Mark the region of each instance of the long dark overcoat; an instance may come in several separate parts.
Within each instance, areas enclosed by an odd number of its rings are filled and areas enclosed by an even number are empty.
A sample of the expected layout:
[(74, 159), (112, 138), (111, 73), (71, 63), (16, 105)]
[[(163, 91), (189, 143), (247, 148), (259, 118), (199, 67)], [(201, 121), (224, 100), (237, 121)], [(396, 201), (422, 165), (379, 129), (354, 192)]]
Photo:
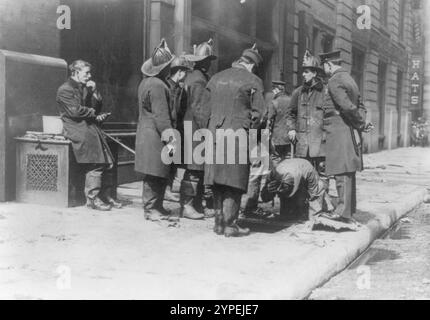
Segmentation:
[(163, 163), (161, 155), (163, 147), (166, 145), (167, 141), (162, 141), (162, 134), (164, 130), (170, 129), (174, 128), (174, 124), (176, 121), (176, 113), (173, 106), (170, 102), (170, 90), (167, 84), (156, 76), (143, 79), (138, 89), (139, 119), (136, 136), (136, 146), (135, 169), (136, 171), (144, 174), (162, 178), (169, 178), (171, 173), (172, 165)]
[(319, 81), (314, 85), (309, 87), (303, 86), (300, 87), (295, 90), (292, 95), (291, 102), (286, 115), (288, 128), (296, 130), (297, 143), (296, 145), (295, 156), (300, 158), (315, 157), (325, 157), (325, 134), (323, 131), (323, 116), (324, 90), (324, 85)]
[(362, 102), (357, 84), (345, 69), (339, 68), (329, 80), (324, 103), (324, 127), (327, 136), (326, 145), (326, 175), (339, 175), (352, 172), (361, 171), (363, 166), (360, 134), (366, 123), (365, 115), (366, 111)]
[[(208, 102), (208, 94), (206, 87), (209, 80), (209, 76), (201, 71), (196, 69), (188, 74), (185, 80), (185, 85), (187, 89), (187, 97), (188, 101), (187, 108), (184, 118), (184, 122), (188, 122), (192, 127), (191, 131), (193, 135), (198, 129), (207, 129), (210, 114), (210, 110)], [(193, 161), (185, 166), (188, 170), (204, 171), (204, 164), (198, 164)], [(202, 142), (197, 141), (195, 142), (189, 141), (188, 146), (192, 147), (192, 151), (184, 148), (184, 154), (191, 153), (194, 148)], [(192, 140), (192, 136), (182, 138), (189, 138), (187, 139)]]
[(56, 99), (61, 118), (63, 122), (63, 135), (71, 141), (74, 154), (78, 163), (107, 164), (112, 164), (113, 160), (112, 154), (100, 128), (95, 120), (96, 116), (100, 113), (102, 106), (102, 102), (98, 100), (84, 87), (72, 79), (70, 79), (58, 88)]
[[(250, 167), (247, 141), (243, 144), (238, 143), (238, 139), (234, 138), (237, 130), (243, 129), (246, 134), (252, 129), (257, 129), (261, 127), (263, 118), (267, 111), (263, 96), (263, 85), (261, 79), (248, 71), (240, 65), (235, 65), (234, 67), (220, 72), (213, 76), (206, 87), (210, 93), (210, 107), (211, 113), (208, 127), (215, 139), (214, 146), (215, 150), (214, 154), (222, 152), (221, 148), (216, 141), (217, 130), (225, 130), (224, 159), (224, 164), (215, 163), (205, 167), (205, 183), (209, 185), (219, 184), (232, 187), (240, 190), (245, 193), (248, 187)], [(231, 138), (236, 141), (234, 148), (228, 149), (227, 139)], [(238, 163), (240, 159), (239, 154), (244, 155), (247, 160), (245, 164)], [(234, 164), (227, 164), (228, 160), (228, 154), (232, 155), (235, 161)]]
[(290, 103), (291, 99), (288, 95), (284, 94), (280, 94), (275, 96), (269, 106), (269, 119), (273, 122), (272, 137), (272, 141), (275, 146), (284, 145), (290, 144), (290, 140), (288, 136), (288, 132), (290, 129), (286, 120), (286, 116)]

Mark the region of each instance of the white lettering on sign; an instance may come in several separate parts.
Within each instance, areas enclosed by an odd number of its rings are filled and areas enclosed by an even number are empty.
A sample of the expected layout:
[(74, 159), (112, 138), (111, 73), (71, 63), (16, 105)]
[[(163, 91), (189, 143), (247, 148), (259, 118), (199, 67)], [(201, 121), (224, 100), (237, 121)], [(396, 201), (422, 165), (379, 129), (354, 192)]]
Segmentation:
[(419, 60), (412, 60), (412, 68), (415, 69), (419, 69), (421, 64), (421, 61)]
[(420, 79), (419, 74), (416, 72), (414, 72), (413, 77), (412, 75), (411, 81), (419, 81)]
[(419, 97), (417, 96), (411, 96), (411, 103), (412, 105), (416, 105), (419, 104)]
[(57, 7), (57, 14), (62, 14), (58, 17), (57, 22), (57, 28), (60, 30), (66, 29), (70, 30), (71, 28), (71, 10), (69, 6), (65, 5), (61, 5)]
[(412, 84), (411, 87), (412, 85), (413, 93), (418, 93), (418, 91), (420, 87), (420, 85), (418, 84)]
[(369, 6), (367, 5), (362, 5), (358, 7), (356, 12), (360, 15), (357, 20), (356, 24), (358, 29), (361, 30), (370, 30), (372, 22), (371, 21), (371, 10)]

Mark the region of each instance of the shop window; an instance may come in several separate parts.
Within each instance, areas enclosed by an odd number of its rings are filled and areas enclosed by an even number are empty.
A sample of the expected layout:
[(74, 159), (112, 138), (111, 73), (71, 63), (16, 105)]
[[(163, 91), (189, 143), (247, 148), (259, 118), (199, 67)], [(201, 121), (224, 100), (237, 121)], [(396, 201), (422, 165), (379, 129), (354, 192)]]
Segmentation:
[(72, 29), (61, 31), (60, 36), (61, 51), (59, 55), (69, 63), (77, 59), (84, 59), (93, 65), (92, 75), (98, 86), (103, 96), (104, 110), (111, 111), (113, 115), (109, 118), (109, 122), (121, 122), (128, 123), (135, 122), (137, 118), (137, 87), (141, 79), (140, 67), (143, 61), (143, 21), (142, 17), (143, 7), (142, 1), (134, 0), (125, 2), (119, 1), (105, 1), (102, 6), (99, 1), (81, 0), (63, 0), (62, 3), (70, 6), (72, 13)]

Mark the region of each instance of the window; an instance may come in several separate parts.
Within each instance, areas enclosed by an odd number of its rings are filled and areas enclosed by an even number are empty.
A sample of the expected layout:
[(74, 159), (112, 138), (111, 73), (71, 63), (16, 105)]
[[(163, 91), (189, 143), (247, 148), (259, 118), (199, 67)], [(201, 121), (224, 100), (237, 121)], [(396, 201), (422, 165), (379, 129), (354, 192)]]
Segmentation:
[(365, 58), (365, 53), (357, 48), (353, 48), (352, 51), (352, 67), (351, 72), (352, 76), (357, 84), (361, 93), (363, 92), (363, 77)]
[(264, 63), (259, 69), (259, 76), (270, 83), (270, 73), (269, 69), (272, 52), (271, 44), (273, 35), (272, 28), (272, 19), (273, 9), (276, 2), (272, 0), (248, 0), (244, 1), (236, 0), (191, 0), (191, 9), (193, 18), (191, 24), (191, 44), (198, 44), (211, 38), (215, 41), (215, 51), (220, 53), (212, 65), (210, 73), (214, 73), (221, 70), (231, 67), (232, 62), (239, 58), (244, 49), (249, 48), (256, 42), (260, 42), (259, 46), (259, 50), (264, 59)]
[(63, 3), (70, 6), (72, 13), (72, 30), (63, 30), (60, 34), (60, 42), (61, 46), (60, 57), (64, 59), (69, 63), (77, 59), (83, 59), (94, 65), (92, 74), (103, 96), (104, 110), (113, 112), (109, 121), (120, 122), (133, 122), (137, 117), (137, 109), (129, 106), (137, 106), (137, 88), (141, 78), (140, 69), (143, 58), (143, 38), (144, 28), (142, 16), (143, 9), (143, 2), (139, 0), (134, 0), (126, 2), (118, 1), (108, 1), (102, 7), (98, 1), (64, 0)]
[(388, 25), (388, 0), (380, 0), (380, 17), (381, 25), (385, 27), (389, 26)]
[(315, 27), (313, 29), (312, 50), (313, 54), (318, 54), (324, 52), (329, 52), (333, 50), (333, 43), (334, 37), (326, 32)]

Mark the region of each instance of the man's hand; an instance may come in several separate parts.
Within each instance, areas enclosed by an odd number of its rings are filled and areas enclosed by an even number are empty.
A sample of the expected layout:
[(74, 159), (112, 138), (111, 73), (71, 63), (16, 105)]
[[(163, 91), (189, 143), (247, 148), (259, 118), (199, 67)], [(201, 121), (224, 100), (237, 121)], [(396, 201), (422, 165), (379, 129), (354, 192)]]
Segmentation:
[(94, 93), (96, 90), (96, 83), (93, 81), (91, 80), (86, 83), (86, 87), (90, 88)]
[(273, 194), (278, 192), (279, 191), (280, 183), (279, 181), (275, 179), (275, 180), (270, 181), (267, 186), (267, 190), (271, 193)]
[(107, 118), (111, 113), (105, 113), (98, 115), (96, 118), (96, 119), (98, 122), (102, 122), (106, 120)]
[(372, 131), (375, 128), (373, 124), (369, 122), (369, 123), (366, 124), (363, 130), (364, 133), (368, 133)]
[(291, 142), (295, 142), (296, 140), (296, 134), (297, 134), (295, 130), (292, 130), (288, 132), (288, 136)]
[(173, 157), (174, 153), (175, 155), (176, 149), (176, 148), (174, 144), (172, 143), (168, 143), (166, 146), (166, 147), (168, 151), (169, 156), (172, 157)]

